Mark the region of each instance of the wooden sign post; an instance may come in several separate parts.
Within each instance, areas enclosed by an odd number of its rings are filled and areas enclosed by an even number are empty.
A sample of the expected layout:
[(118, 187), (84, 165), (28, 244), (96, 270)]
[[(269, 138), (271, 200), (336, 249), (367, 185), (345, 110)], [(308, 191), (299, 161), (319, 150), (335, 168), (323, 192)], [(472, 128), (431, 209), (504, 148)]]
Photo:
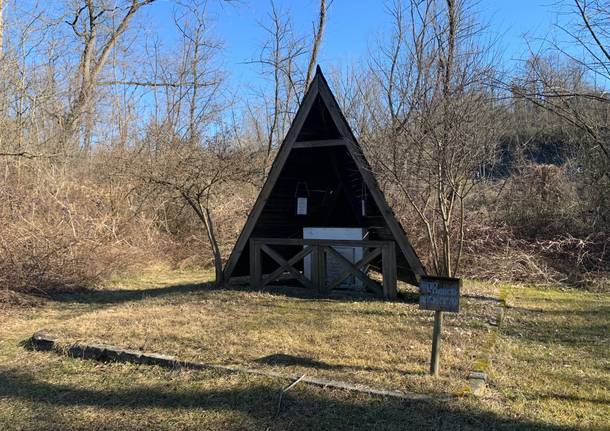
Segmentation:
[(420, 282), (420, 298), (419, 303), (420, 309), (435, 311), (430, 370), (430, 374), (434, 376), (438, 376), (439, 370), (440, 348), (443, 314), (444, 311), (449, 312), (459, 312), (459, 304), (460, 292), (462, 283), (461, 279), (445, 277), (441, 277), (423, 276)]

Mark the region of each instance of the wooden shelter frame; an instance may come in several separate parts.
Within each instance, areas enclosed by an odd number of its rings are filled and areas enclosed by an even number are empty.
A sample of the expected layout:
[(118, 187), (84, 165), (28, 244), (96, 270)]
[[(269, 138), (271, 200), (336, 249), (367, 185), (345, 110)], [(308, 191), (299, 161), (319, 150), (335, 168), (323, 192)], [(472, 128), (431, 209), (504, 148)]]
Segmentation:
[[(396, 253), (400, 252), (406, 259), (414, 276), (411, 282), (415, 284), (426, 272), (384, 196), (359, 145), (321, 71), (318, 66), (316, 74), (306, 93), (297, 113), (272, 165), (266, 180), (250, 214), (225, 265), (225, 278), (229, 281), (244, 249), (250, 246), (250, 277), (254, 286), (263, 286), (279, 277), (280, 269), (287, 271), (305, 286), (325, 290), (330, 286), (322, 286), (318, 271), (322, 271), (324, 256), (330, 254), (339, 254), (331, 247), (336, 246), (342, 241), (318, 242), (321, 240), (305, 240), (293, 238), (252, 238), (251, 236), (285, 164), (293, 148), (309, 148), (335, 146), (345, 146), (348, 152), (353, 159), (375, 203), (379, 209), (392, 235), (394, 241), (357, 241), (361, 248), (381, 248), (382, 259), (384, 283), (383, 293), (388, 298), (395, 296), (396, 288)], [(296, 140), (315, 101), (318, 97), (324, 102), (341, 138), (303, 141)], [(268, 255), (281, 266), (267, 278), (262, 277), (260, 264), (252, 264), (257, 258), (252, 253), (260, 257), (260, 251)], [(312, 280), (307, 280), (293, 265), (311, 252), (315, 275)], [(367, 264), (359, 262), (355, 265), (345, 259), (349, 264), (338, 258), (344, 265), (345, 278), (352, 274), (361, 279), (365, 277), (368, 281), (363, 281), (365, 285), (371, 287), (372, 281), (360, 269)], [(273, 251), (270, 245), (279, 245), (303, 245), (305, 249), (287, 260)], [(373, 259), (370, 254), (365, 254), (368, 259)], [(398, 248), (398, 252), (394, 248), (394, 242)], [(385, 280), (388, 276), (387, 287)], [(258, 274), (252, 273), (259, 270)]]
[[(316, 290), (322, 294), (327, 294), (333, 289), (338, 287), (348, 276), (353, 276), (362, 281), (366, 289), (380, 295), (387, 299), (395, 299), (397, 295), (396, 284), (395, 245), (394, 241), (298, 239), (276, 238), (250, 238), (250, 280), (251, 286), (259, 289), (278, 279), (287, 272), (305, 287)], [(381, 255), (382, 259), (382, 271), (383, 283), (381, 284), (369, 278), (363, 270), (375, 259)], [(363, 256), (358, 262), (353, 263), (340, 254), (334, 247), (361, 247), (365, 250)], [(333, 256), (341, 265), (343, 269), (339, 276), (327, 282), (326, 261), (326, 256)], [(272, 246), (303, 246), (302, 250), (287, 259), (275, 251)], [(311, 279), (306, 278), (294, 265), (303, 260), (307, 255), (311, 255)], [(267, 254), (279, 267), (270, 274), (265, 276), (262, 271), (262, 253)]]

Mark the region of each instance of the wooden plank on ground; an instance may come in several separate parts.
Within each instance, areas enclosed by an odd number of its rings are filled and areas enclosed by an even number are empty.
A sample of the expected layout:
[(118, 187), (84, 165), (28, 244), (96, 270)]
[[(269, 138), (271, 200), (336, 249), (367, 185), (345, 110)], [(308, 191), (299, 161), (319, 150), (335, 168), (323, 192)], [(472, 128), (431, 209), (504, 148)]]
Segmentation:
[(288, 375), (269, 370), (255, 369), (246, 367), (205, 363), (193, 361), (186, 361), (167, 355), (122, 349), (116, 346), (106, 345), (70, 344), (60, 342), (54, 337), (39, 331), (34, 334), (30, 340), (33, 348), (82, 359), (87, 359), (153, 365), (175, 369), (205, 370), (206, 369), (243, 373), (287, 380), (294, 380), (298, 378), (302, 382), (324, 388), (331, 388), (363, 393), (374, 396), (391, 397), (414, 401), (444, 401), (455, 398), (447, 395), (443, 396), (382, 389), (371, 388), (364, 385), (316, 377)]

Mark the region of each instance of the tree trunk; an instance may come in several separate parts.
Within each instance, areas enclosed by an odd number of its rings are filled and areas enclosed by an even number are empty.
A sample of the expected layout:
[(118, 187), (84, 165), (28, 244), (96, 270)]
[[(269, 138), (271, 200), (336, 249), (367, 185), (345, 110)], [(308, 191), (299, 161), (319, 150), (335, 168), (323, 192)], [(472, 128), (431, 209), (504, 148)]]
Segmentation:
[(203, 206), (199, 200), (199, 199), (196, 200), (183, 191), (180, 191), (182, 196), (195, 212), (204, 226), (213, 255), (215, 271), (215, 286), (222, 286), (224, 283), (224, 275), (222, 265), (222, 257), (217, 239), (216, 238), (212, 215), (208, 208)]
[(312, 50), (308, 66), (305, 85), (305, 91), (313, 78), (313, 72), (315, 68), (319, 49), (323, 35), (324, 28), (326, 17), (326, 0), (320, 0), (319, 21), (317, 29), (314, 35), (314, 38), (312, 46)]
[(444, 62), (443, 93), (443, 136), (437, 157), (440, 159), (439, 170), (439, 177), (438, 202), (442, 220), (442, 245), (443, 255), (441, 261), (441, 275), (449, 277), (453, 275), (451, 264), (451, 251), (452, 241), (450, 228), (452, 219), (452, 204), (453, 186), (449, 177), (448, 167), (449, 157), (448, 150), (449, 146), (451, 123), (450, 114), (451, 110), (450, 103), (452, 95), (451, 92), (451, 86), (456, 40), (456, 8), (454, 0), (446, 0), (448, 24), (447, 45), (448, 44), (446, 57), (440, 60)]
[[(83, 115), (92, 110), (93, 99), (97, 80), (118, 40), (128, 28), (130, 22), (139, 9), (154, 2), (156, 0), (132, 0), (130, 7), (119, 23), (115, 30), (111, 32), (98, 54), (95, 53), (95, 45), (97, 36), (98, 26), (96, 21), (100, 14), (96, 14), (93, 8), (93, 3), (88, 2), (87, 6), (89, 15), (87, 32), (83, 35), (76, 33), (85, 39), (80, 67), (81, 79), (80, 88), (77, 96), (65, 116), (61, 125), (62, 129), (60, 140), (63, 145), (73, 143)], [(73, 27), (78, 23), (75, 19)]]
[(206, 231), (210, 242), (214, 259), (215, 275), (215, 285), (218, 287), (224, 285), (224, 276), (222, 264), (222, 258), (219, 245), (216, 238), (214, 226), (212, 218), (209, 209), (205, 208), (204, 210)]

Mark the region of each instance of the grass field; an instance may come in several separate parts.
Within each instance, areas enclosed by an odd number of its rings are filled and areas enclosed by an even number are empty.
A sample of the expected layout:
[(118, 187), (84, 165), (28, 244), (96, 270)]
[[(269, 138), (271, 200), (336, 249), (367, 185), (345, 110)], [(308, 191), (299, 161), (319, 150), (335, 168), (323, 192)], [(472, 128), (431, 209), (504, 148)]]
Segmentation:
[(444, 333), (446, 341), (443, 346), (444, 373), (440, 379), (429, 379), (428, 373), (433, 312), (419, 310), (415, 302), (382, 302), (355, 298), (339, 299), (304, 298), (302, 289), (282, 289), (264, 293), (241, 290), (226, 290), (187, 284), (183, 286), (185, 293), (178, 295), (167, 295), (161, 287), (143, 301), (122, 303), (93, 312), (84, 319), (77, 317), (47, 329), (64, 340), (83, 342), (102, 342), (139, 350), (165, 353), (185, 359), (217, 364), (232, 364), (296, 374), (304, 374), (365, 384), (372, 386), (419, 392), (452, 393), (463, 390), (467, 383), (465, 379), (489, 330), (484, 323), (494, 318), (493, 290), (484, 293), (484, 286), (470, 283), (466, 287), (461, 314), (446, 314)]
[(542, 289), (530, 286), (510, 290), (507, 300), (509, 307), (504, 327), (498, 339), (492, 374), (493, 388), (502, 402), (510, 407), (513, 414), (536, 419), (543, 422), (568, 424), (576, 428), (587, 429), (591, 428), (610, 429), (610, 294), (594, 294), (571, 289)]
[(278, 413), (278, 393), (288, 382), (257, 376), (206, 371), (169, 371), (156, 367), (78, 360), (50, 353), (25, 351), (21, 343), (36, 330), (43, 329), (71, 340), (94, 341), (216, 363), (239, 364), (290, 373), (329, 377), (378, 387), (429, 393), (455, 394), (464, 388), (468, 371), (474, 366), (480, 349), (492, 334), (488, 321), (493, 317), (495, 289), (479, 283), (466, 283), (463, 313), (447, 317), (443, 348), (443, 377), (433, 380), (427, 373), (432, 313), (420, 312), (413, 302), (389, 303), (349, 299), (322, 300), (297, 296), (298, 291), (284, 291), (278, 294), (212, 289), (206, 284), (208, 273), (149, 274), (148, 276), (116, 281), (103, 290), (57, 297), (35, 307), (0, 310), (0, 429), (374, 429), (608, 429), (610, 413), (608, 331), (610, 316), (610, 295), (534, 287), (508, 287), (507, 314), (497, 339), (490, 374), (490, 386), (481, 398), (455, 397), (448, 401), (410, 402), (300, 385), (286, 393)]

